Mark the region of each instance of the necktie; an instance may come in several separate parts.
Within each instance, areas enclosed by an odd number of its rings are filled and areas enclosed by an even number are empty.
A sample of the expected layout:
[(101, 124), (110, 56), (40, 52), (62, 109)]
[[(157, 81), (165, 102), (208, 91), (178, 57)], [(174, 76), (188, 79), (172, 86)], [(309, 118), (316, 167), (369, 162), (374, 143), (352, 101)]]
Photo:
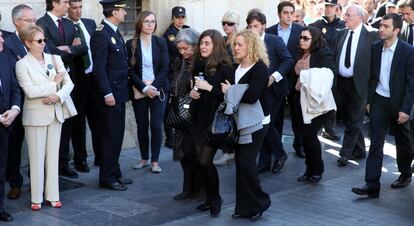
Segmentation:
[(351, 50), (353, 33), (354, 33), (351, 29), (347, 44), (346, 48), (345, 61), (345, 67), (348, 68), (351, 66)]
[[(78, 29), (81, 41), (84, 44), (86, 44), (86, 41), (83, 30), (81, 28), (80, 23), (76, 23), (75, 25), (77, 28)], [(82, 56), (83, 61), (84, 65), (84, 68), (87, 69), (90, 65), (91, 64), (89, 56), (89, 51), (88, 53)]]
[(59, 19), (57, 20), (58, 24), (58, 31), (63, 40), (64, 40), (65, 35), (63, 26), (62, 21), (63, 20)]
[(409, 33), (408, 38), (407, 40), (410, 45), (413, 45), (413, 37), (414, 39), (413, 34), (413, 28), (414, 24), (410, 24), (409, 27)]

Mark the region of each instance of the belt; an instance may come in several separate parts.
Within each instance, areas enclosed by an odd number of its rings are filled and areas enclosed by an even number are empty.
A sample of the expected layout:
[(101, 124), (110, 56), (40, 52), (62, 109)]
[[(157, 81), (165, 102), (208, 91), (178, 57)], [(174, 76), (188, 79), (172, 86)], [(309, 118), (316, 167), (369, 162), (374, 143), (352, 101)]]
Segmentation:
[(353, 80), (353, 76), (349, 77), (345, 77), (340, 75), (341, 76), (337, 76), (340, 78), (344, 80)]

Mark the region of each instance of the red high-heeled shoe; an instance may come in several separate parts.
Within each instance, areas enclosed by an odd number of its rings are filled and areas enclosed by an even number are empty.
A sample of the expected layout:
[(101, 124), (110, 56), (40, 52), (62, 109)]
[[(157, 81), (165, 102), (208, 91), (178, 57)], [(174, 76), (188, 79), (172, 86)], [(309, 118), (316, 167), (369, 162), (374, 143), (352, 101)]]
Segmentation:
[(59, 201), (46, 201), (46, 203), (54, 208), (61, 208), (62, 207), (62, 203)]
[(36, 211), (37, 211), (41, 209), (41, 203), (31, 203), (31, 210)]

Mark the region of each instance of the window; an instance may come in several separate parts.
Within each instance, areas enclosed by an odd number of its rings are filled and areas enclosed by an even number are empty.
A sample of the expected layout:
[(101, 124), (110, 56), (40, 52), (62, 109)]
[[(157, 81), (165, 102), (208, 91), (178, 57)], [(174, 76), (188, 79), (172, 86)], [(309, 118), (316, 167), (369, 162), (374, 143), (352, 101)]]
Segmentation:
[(135, 23), (137, 18), (139, 14), (142, 10), (142, 0), (126, 0), (126, 3), (128, 8), (126, 9), (127, 13), (125, 20), (125, 22), (120, 24), (120, 30), (123, 36), (133, 35), (135, 31)]

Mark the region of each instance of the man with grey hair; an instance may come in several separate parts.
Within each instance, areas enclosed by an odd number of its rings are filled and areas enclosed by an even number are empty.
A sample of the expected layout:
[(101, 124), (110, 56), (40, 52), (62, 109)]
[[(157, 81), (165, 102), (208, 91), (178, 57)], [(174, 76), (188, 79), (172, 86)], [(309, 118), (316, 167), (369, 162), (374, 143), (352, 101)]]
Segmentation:
[(337, 85), (342, 100), (343, 108), (343, 116), (345, 128), (342, 148), (340, 151), (340, 158), (337, 160), (338, 166), (346, 166), (349, 159), (355, 160), (356, 159), (365, 158), (366, 155), (364, 137), (361, 130), (365, 111), (365, 107), (367, 99), (367, 94), (368, 80), (370, 75), (371, 55), (371, 44), (378, 39), (376, 32), (367, 30), (363, 23), (364, 12), (362, 7), (358, 5), (352, 4), (346, 9), (344, 16), (345, 23), (347, 28), (338, 32), (337, 46), (336, 51), (336, 64), (338, 71)]
[[(9, 192), (7, 196), (10, 199), (18, 199), (21, 193), (21, 189), (23, 182), (23, 178), (20, 173), (21, 157), (21, 151), (24, 138), (24, 129), (22, 123), (22, 114), (19, 114), (12, 125), (12, 132), (10, 136), (8, 158), (8, 162), (6, 172), (6, 180), (9, 182), (10, 188)], [(17, 61), (24, 57), (27, 53), (27, 51), (19, 37), (20, 32), (27, 27), (36, 23), (36, 16), (32, 8), (21, 3), (12, 9), (12, 20), (16, 30), (5, 39), (5, 46), (4, 51), (13, 67), (14, 68)], [(24, 96), (23, 92), (21, 92), (21, 100), (23, 103)]]

